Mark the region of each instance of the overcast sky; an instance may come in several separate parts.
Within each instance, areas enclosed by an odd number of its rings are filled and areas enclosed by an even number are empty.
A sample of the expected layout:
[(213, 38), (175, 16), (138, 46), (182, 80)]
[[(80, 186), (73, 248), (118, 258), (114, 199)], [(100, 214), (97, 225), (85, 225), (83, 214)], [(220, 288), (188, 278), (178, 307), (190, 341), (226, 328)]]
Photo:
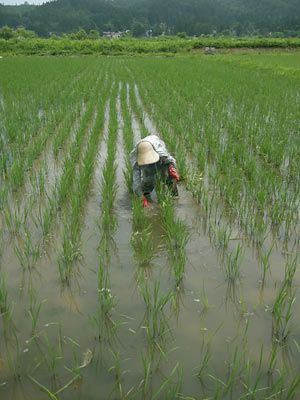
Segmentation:
[[(6, 5), (11, 5), (22, 4), (27, 0), (0, 0), (0, 3)], [(45, 0), (28, 0), (26, 1), (30, 4), (41, 4), (47, 1)]]

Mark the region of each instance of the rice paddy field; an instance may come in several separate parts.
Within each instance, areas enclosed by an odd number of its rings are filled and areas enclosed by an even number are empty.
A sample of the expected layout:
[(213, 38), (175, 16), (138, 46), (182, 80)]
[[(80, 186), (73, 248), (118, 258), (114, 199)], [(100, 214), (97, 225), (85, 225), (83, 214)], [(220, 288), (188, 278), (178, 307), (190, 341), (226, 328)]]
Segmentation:
[[(300, 52), (280, 53), (268, 54), (177, 55), (173, 57), (96, 57), (3, 57), (0, 62), (0, 398), (5, 400), (110, 399), (250, 399), (300, 399), (300, 277), (299, 264), (300, 222), (299, 218), (300, 166)], [(140, 200), (131, 193), (132, 171), (128, 156), (137, 141), (150, 133), (156, 133), (165, 141), (170, 152), (176, 159), (181, 179), (178, 199), (172, 199), (165, 188), (158, 184), (151, 208), (143, 209)]]

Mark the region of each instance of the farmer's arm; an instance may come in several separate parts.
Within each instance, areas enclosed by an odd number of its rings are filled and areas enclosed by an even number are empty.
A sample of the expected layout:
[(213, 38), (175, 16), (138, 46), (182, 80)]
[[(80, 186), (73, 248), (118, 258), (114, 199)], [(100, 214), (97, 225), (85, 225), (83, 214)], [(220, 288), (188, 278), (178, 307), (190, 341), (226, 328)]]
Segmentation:
[(169, 154), (165, 155), (164, 155), (160, 157), (162, 163), (165, 164), (172, 164), (176, 169), (176, 159)]

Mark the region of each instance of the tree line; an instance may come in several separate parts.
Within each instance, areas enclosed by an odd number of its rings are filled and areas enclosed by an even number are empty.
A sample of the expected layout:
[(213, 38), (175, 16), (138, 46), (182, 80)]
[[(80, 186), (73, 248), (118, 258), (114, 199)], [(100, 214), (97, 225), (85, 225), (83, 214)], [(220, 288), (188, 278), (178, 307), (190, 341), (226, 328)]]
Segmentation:
[(300, 36), (300, 0), (155, 0), (56, 0), (39, 6), (34, 6), (27, 4), (19, 6), (5, 6), (0, 4), (0, 27), (7, 26), (14, 28), (21, 26), (41, 36), (69, 34), (83, 30), (87, 32), (93, 31), (93, 35), (101, 34), (106, 31), (129, 31), (134, 36), (144, 36), (146, 31), (151, 36), (183, 34), (191, 35), (217, 35), (221, 34), (234, 36), (253, 35)]

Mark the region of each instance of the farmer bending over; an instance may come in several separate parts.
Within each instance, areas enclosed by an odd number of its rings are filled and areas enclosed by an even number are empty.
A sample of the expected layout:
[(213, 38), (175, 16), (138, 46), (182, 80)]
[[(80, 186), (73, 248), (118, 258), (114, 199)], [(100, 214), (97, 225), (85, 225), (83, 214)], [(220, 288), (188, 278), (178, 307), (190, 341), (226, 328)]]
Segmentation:
[(165, 182), (174, 196), (178, 196), (177, 182), (178, 182), (180, 178), (176, 168), (176, 161), (168, 152), (165, 144), (157, 135), (149, 135), (138, 142), (134, 149), (131, 153), (130, 158), (133, 169), (133, 192), (142, 197), (143, 206), (146, 207), (149, 205), (150, 195), (154, 188), (158, 177), (161, 177), (163, 182)]

